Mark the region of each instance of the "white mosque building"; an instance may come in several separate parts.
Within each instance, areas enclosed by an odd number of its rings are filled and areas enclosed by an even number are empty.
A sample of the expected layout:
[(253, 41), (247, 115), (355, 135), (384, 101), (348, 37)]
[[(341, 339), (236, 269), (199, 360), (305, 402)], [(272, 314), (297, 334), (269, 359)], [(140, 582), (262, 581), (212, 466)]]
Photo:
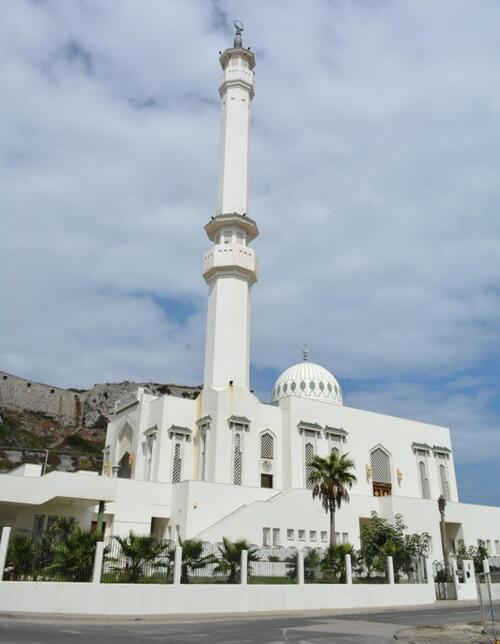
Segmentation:
[(197, 538), (215, 543), (225, 537), (266, 545), (319, 546), (327, 544), (329, 520), (319, 501), (313, 499), (307, 482), (310, 463), (314, 455), (326, 456), (331, 450), (349, 454), (356, 463), (358, 481), (337, 517), (338, 540), (359, 545), (360, 526), (375, 512), (391, 521), (400, 512), (411, 532), (429, 531), (433, 558), (442, 558), (437, 499), (442, 494), (447, 500), (447, 534), (452, 552), (457, 539), (463, 538), (468, 546), (483, 539), (492, 555), (500, 555), (500, 508), (459, 503), (450, 431), (446, 428), (345, 406), (340, 384), (328, 369), (310, 362), (305, 350), (303, 360), (285, 370), (273, 386), (270, 403), (261, 402), (249, 389), (251, 290), (257, 279), (257, 258), (251, 244), (259, 234), (257, 224), (248, 214), (250, 107), (254, 94), (254, 54), (242, 44), (241, 32), (238, 28), (233, 47), (223, 52), (219, 59), (223, 72), (219, 87), (222, 112), (217, 210), (204, 229), (211, 244), (203, 258), (203, 275), (209, 290), (203, 389), (196, 399), (167, 395), (153, 396), (140, 387), (135, 394), (117, 403), (107, 430), (103, 474), (52, 472), (42, 476), (40, 466), (26, 465), (0, 478), (0, 525), (41, 530), (56, 516), (73, 515), (88, 528), (96, 519), (99, 505), (104, 514), (105, 534), (125, 534), (131, 531), (176, 539)]

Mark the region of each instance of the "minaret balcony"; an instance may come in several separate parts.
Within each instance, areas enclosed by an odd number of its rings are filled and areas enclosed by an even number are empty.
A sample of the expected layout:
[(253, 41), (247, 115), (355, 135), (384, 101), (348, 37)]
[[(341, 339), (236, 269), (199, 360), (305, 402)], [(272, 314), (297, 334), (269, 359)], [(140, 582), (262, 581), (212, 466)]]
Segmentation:
[(203, 259), (203, 276), (207, 283), (218, 276), (234, 277), (246, 280), (253, 284), (257, 279), (258, 264), (255, 252), (252, 248), (238, 244), (216, 244), (206, 253)]

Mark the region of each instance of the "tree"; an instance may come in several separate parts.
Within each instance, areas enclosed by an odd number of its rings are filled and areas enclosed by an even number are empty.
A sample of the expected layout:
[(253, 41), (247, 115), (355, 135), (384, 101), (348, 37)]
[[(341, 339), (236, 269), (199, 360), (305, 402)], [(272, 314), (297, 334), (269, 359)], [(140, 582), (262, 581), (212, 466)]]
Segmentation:
[(346, 583), (346, 574), (345, 559), (346, 555), (351, 555), (351, 565), (355, 568), (357, 561), (357, 556), (352, 544), (344, 543), (328, 547), (321, 562), (321, 568), (324, 580), (328, 580), (334, 583)]
[(204, 545), (202, 541), (193, 539), (191, 540), (179, 541), (182, 548), (181, 583), (188, 583), (189, 579), (189, 573), (205, 567), (210, 564), (218, 563), (219, 561), (215, 555), (211, 554), (203, 555)]
[(244, 549), (248, 551), (248, 568), (251, 562), (259, 561), (258, 551), (258, 547), (249, 545), (246, 540), (239, 540), (232, 542), (224, 536), (222, 545), (219, 545), (220, 558), (218, 565), (213, 572), (222, 574), (229, 573), (228, 583), (239, 583), (241, 572), (241, 553)]
[(75, 517), (69, 516), (62, 516), (55, 519), (47, 530), (47, 534), (50, 539), (57, 540), (69, 538), (74, 528), (78, 526), (78, 523)]
[[(76, 581), (83, 582), (90, 581), (92, 577), (96, 548), (96, 544), (99, 539), (95, 533), (83, 532), (78, 524), (75, 524), (68, 534), (62, 533), (55, 541), (52, 545), (51, 552), (51, 562), (45, 567), (44, 572), (49, 574), (49, 576), (55, 576), (57, 580), (66, 581)], [(104, 554), (106, 557), (108, 549), (105, 548)]]
[(478, 542), (478, 546), (466, 546), (463, 539), (459, 539), (457, 542), (457, 550), (456, 555), (457, 561), (462, 562), (465, 560), (472, 560), (474, 564), (475, 572), (484, 572), (483, 567), (483, 563), (484, 559), (488, 559), (489, 554), (484, 541), (480, 540)]
[(6, 574), (10, 580), (18, 580), (36, 577), (36, 571), (38, 562), (40, 555), (40, 543), (29, 533), (27, 534), (15, 534), (11, 537), (8, 549), (5, 568)]
[(326, 512), (330, 514), (330, 546), (334, 546), (336, 542), (335, 529), (335, 523), (336, 509), (340, 510), (343, 501), (348, 503), (350, 499), (348, 491), (358, 481), (353, 472), (355, 465), (354, 461), (346, 454), (339, 456), (336, 451), (331, 451), (327, 457), (315, 456), (310, 465), (312, 470), (309, 475), (308, 480), (313, 486), (312, 490), (313, 498), (319, 497)]
[(385, 571), (387, 558), (390, 555), (393, 559), (395, 580), (398, 580), (402, 572), (408, 574), (415, 572), (415, 563), (418, 558), (427, 554), (431, 536), (425, 532), (421, 534), (405, 534), (406, 527), (401, 514), (395, 514), (393, 525), (386, 520), (381, 518), (373, 511), (370, 521), (362, 527), (360, 538), (361, 542), (360, 555), (367, 568), (367, 576), (371, 577), (372, 571)]
[(120, 545), (121, 551), (120, 556), (109, 558), (117, 564), (113, 567), (114, 572), (124, 572), (125, 582), (132, 583), (138, 583), (142, 577), (146, 574), (148, 568), (155, 570), (162, 567), (164, 568), (169, 566), (169, 555), (168, 551), (169, 545), (167, 542), (158, 542), (153, 536), (137, 535), (130, 531), (127, 537), (114, 536), (113, 539)]

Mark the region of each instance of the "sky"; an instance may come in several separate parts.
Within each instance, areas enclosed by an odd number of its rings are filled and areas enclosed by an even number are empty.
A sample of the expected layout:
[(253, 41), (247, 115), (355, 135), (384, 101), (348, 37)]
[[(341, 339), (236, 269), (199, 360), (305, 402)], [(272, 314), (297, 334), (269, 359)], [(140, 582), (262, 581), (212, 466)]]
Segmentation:
[(500, 87), (498, 83), (500, 4), (495, 0), (218, 0), (0, 0), (0, 293), (1, 303), (0, 368), (23, 377), (65, 387), (88, 387), (97, 382), (135, 380), (198, 384), (202, 378), (207, 287), (201, 276), (201, 258), (209, 244), (202, 227), (215, 212), (219, 123), (219, 51), (231, 46), (234, 18), (245, 23), (244, 43), (256, 53), (256, 94), (252, 108), (250, 214), (262, 233), (255, 243), (261, 274), (252, 294), (252, 386), (264, 401), (280, 371), (300, 360), (302, 343), (310, 346), (310, 359), (330, 369), (342, 384), (345, 404), (451, 427), (462, 501), (500, 504), (500, 399), (498, 394), (500, 345)]

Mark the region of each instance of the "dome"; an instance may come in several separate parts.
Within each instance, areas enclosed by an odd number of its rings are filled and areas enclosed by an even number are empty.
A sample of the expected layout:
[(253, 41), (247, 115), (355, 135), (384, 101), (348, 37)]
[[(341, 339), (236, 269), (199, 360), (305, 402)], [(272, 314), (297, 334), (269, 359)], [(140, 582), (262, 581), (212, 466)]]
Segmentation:
[(342, 392), (339, 384), (335, 377), (326, 369), (316, 364), (304, 360), (304, 361), (290, 367), (283, 372), (276, 381), (272, 391), (272, 402), (291, 396), (319, 399), (335, 404), (342, 405)]

